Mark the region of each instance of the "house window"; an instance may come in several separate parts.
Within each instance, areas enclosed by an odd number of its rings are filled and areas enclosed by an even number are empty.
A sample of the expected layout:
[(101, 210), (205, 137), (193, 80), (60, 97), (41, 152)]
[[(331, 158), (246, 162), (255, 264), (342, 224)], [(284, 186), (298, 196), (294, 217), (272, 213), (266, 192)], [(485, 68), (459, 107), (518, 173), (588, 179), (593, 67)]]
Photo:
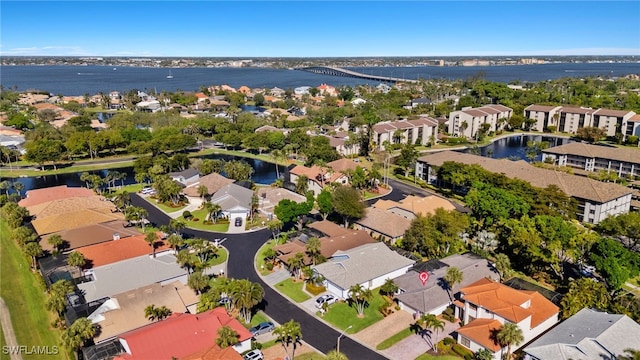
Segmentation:
[(470, 340), (467, 338), (463, 336), (462, 336), (460, 341), (461, 345), (466, 346), (464, 347), (470, 348)]
[(471, 304), (469, 306), (471, 311), (476, 311), (477, 309), (477, 305), (469, 303)]

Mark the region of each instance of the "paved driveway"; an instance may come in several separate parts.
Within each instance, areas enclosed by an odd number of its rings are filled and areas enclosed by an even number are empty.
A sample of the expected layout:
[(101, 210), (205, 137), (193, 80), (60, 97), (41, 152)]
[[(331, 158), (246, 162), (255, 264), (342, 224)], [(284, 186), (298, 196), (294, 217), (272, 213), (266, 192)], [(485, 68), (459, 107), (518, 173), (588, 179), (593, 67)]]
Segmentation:
[[(186, 236), (199, 237), (210, 240), (226, 237), (224, 245), (229, 251), (227, 270), (228, 277), (239, 279), (246, 279), (260, 284), (266, 290), (261, 306), (263, 311), (277, 323), (284, 323), (292, 319), (300, 323), (304, 341), (313, 347), (324, 353), (336, 348), (337, 340), (340, 333), (292, 303), (270, 287), (259, 277), (254, 268), (256, 251), (271, 237), (271, 232), (267, 229), (241, 234), (223, 234), (190, 229), (183, 230)], [(349, 338), (342, 338), (340, 344), (340, 350), (350, 359), (362, 359), (371, 360), (386, 359), (388, 358), (367, 347)], [(144, 207), (148, 212), (148, 220), (157, 225), (168, 224), (170, 218), (166, 214), (140, 197), (136, 194), (131, 194), (132, 205)]]

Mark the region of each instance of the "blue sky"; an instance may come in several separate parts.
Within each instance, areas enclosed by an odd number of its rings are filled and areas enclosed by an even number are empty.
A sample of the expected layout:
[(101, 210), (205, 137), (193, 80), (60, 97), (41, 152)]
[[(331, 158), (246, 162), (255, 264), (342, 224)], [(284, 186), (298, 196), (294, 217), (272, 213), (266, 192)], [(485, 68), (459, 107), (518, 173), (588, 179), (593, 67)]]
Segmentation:
[(0, 5), (0, 55), (80, 56), (195, 57), (325, 57), (380, 56), (600, 55), (640, 55), (640, 1), (455, 1), (256, 1), (75, 1), (2, 1)]

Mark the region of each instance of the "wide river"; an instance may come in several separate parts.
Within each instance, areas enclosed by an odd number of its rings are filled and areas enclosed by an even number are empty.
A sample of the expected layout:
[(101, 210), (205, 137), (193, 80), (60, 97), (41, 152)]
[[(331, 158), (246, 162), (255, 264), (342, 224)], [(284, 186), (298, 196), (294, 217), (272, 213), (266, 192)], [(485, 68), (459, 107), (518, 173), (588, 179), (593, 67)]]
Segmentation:
[[(89, 66), (0, 66), (0, 83), (3, 87), (23, 91), (35, 89), (62, 95), (79, 95), (105, 93), (112, 91), (126, 92), (132, 90), (174, 92), (178, 90), (195, 91), (205, 86), (226, 84), (236, 88), (244, 85), (253, 88), (269, 88), (278, 87), (284, 89), (306, 86), (317, 86), (324, 83), (334, 86), (355, 86), (367, 84), (374, 85), (378, 83), (362, 79), (315, 74), (297, 70), (258, 68), (160, 68)], [(411, 79), (464, 79), (479, 75), (490, 81), (508, 83), (513, 81), (532, 82), (569, 77), (582, 77), (595, 76), (618, 77), (640, 73), (640, 63), (555, 63), (551, 64), (500, 66), (452, 66), (446, 67), (426, 66), (404, 67), (367, 67), (347, 68), (369, 75)], [(173, 78), (167, 78), (170, 70)]]

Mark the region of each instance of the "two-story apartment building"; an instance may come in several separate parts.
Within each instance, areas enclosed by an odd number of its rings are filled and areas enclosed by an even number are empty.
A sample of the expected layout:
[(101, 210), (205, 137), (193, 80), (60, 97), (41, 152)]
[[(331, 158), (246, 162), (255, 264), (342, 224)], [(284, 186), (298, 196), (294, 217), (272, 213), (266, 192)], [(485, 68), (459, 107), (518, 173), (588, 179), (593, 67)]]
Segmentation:
[(386, 142), (393, 144), (405, 144), (407, 143), (419, 145), (426, 145), (431, 142), (436, 143), (438, 135), (438, 120), (422, 115), (419, 119), (411, 120), (387, 121), (378, 123), (373, 126), (373, 141), (379, 150), (383, 148), (383, 144)]
[(614, 172), (620, 177), (635, 176), (640, 176), (640, 150), (629, 148), (620, 148), (573, 142), (567, 144), (542, 150), (542, 162), (551, 162), (559, 166), (568, 166), (590, 172), (605, 171), (609, 173)]
[(476, 108), (466, 107), (459, 111), (454, 111), (450, 113), (449, 118), (448, 132), (455, 136), (463, 136), (469, 138), (473, 138), (478, 137), (482, 124), (489, 124), (488, 132), (495, 132), (503, 129), (506, 122), (501, 119), (509, 120), (513, 113), (513, 109), (499, 104), (493, 104)]
[[(502, 358), (506, 351), (495, 339), (495, 333), (508, 323), (516, 324), (522, 332), (524, 340), (520, 345), (526, 344), (556, 324), (559, 320), (559, 308), (538, 292), (517, 290), (489, 279), (485, 278), (471, 284), (461, 289), (461, 299), (454, 302), (456, 316), (466, 324), (457, 330), (457, 342), (474, 352), (483, 349), (489, 349), (493, 354), (493, 358), (497, 360)], [(512, 352), (517, 350), (516, 346), (511, 348)]]
[(633, 190), (617, 184), (602, 182), (582, 176), (575, 175), (549, 169), (538, 168), (524, 161), (511, 161), (507, 159), (496, 159), (451, 151), (444, 151), (420, 157), (416, 162), (416, 176), (431, 184), (438, 186), (444, 185), (437, 175), (437, 168), (446, 162), (454, 162), (469, 165), (476, 164), (488, 171), (528, 182), (534, 187), (543, 188), (554, 185), (578, 201), (577, 219), (581, 221), (596, 224), (607, 217), (629, 212), (631, 204)]
[(569, 133), (576, 133), (578, 129), (585, 127), (597, 127), (605, 130), (607, 136), (615, 136), (617, 132), (623, 134), (625, 138), (631, 135), (639, 136), (640, 132), (640, 119), (635, 112), (628, 110), (594, 109), (588, 108), (565, 106), (552, 106), (538, 105), (534, 104), (525, 108), (524, 113), (525, 118), (536, 120), (535, 124), (530, 129), (542, 132), (550, 126), (555, 126), (557, 131)]

